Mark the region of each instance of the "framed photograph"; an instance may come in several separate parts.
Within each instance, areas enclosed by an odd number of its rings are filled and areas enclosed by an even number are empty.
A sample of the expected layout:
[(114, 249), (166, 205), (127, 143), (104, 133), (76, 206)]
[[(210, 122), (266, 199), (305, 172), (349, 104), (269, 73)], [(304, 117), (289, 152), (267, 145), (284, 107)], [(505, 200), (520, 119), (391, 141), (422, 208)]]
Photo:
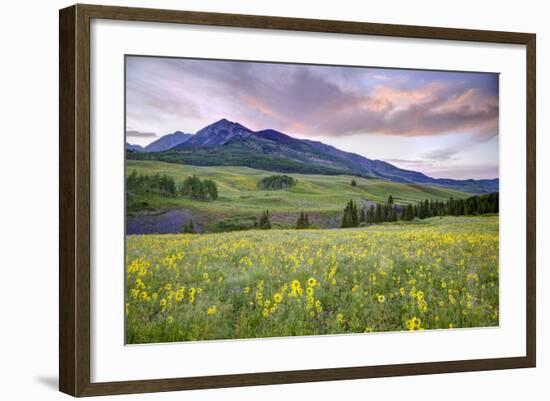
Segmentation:
[(535, 266), (535, 34), (85, 5), (76, 5), (60, 11), (60, 391), (76, 396), (85, 396), (533, 367), (536, 361)]

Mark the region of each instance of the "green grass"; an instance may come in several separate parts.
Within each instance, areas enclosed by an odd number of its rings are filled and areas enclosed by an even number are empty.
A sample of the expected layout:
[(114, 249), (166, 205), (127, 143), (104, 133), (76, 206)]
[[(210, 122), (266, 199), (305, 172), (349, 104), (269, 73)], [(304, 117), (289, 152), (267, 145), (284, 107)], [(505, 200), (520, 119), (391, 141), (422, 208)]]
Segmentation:
[[(153, 194), (129, 196), (128, 211), (133, 212), (143, 208), (156, 209), (188, 208), (209, 216), (210, 220), (241, 215), (259, 214), (263, 210), (268, 209), (273, 213), (297, 213), (301, 210), (321, 214), (340, 213), (349, 199), (359, 200), (364, 199), (379, 202), (386, 201), (391, 194), (397, 203), (411, 203), (426, 199), (443, 200), (469, 197), (467, 193), (441, 188), (420, 186), (415, 184), (404, 184), (375, 179), (368, 179), (345, 175), (334, 176), (320, 175), (286, 174), (298, 180), (296, 185), (285, 190), (259, 190), (256, 184), (263, 178), (273, 175), (271, 172), (244, 167), (202, 167), (150, 161), (127, 160), (126, 173), (130, 174), (133, 170), (145, 174), (166, 174), (172, 177), (179, 183), (189, 176), (195, 174), (202, 179), (207, 178), (215, 181), (219, 190), (219, 199), (213, 202), (202, 202), (183, 197), (165, 198)], [(357, 181), (357, 187), (353, 187), (349, 184), (353, 178)]]
[[(141, 343), (348, 333), (495, 326), (499, 324), (498, 307), (498, 257), (499, 251), (498, 216), (432, 218), (412, 223), (391, 223), (364, 228), (331, 230), (286, 230), (252, 231), (194, 235), (186, 234), (128, 236), (126, 271), (127, 343)], [(259, 173), (252, 170), (240, 184), (247, 187)], [(224, 168), (224, 173), (211, 171), (215, 178), (223, 174), (225, 180), (232, 177)], [(314, 176), (302, 185), (317, 185)]]

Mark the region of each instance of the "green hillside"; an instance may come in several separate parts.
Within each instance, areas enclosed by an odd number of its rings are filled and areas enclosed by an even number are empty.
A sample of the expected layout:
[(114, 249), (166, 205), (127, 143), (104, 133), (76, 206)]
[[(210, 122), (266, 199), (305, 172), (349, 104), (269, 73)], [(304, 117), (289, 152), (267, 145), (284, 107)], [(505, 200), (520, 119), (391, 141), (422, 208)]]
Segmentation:
[[(129, 194), (127, 208), (129, 213), (144, 210), (156, 210), (185, 208), (207, 216), (208, 223), (220, 218), (256, 214), (268, 208), (271, 213), (297, 213), (301, 210), (322, 215), (340, 213), (348, 200), (383, 202), (392, 194), (396, 204), (411, 203), (426, 199), (445, 200), (451, 198), (466, 198), (469, 194), (444, 188), (426, 187), (415, 184), (404, 184), (375, 179), (368, 179), (346, 175), (333, 176), (321, 175), (287, 174), (296, 180), (296, 185), (284, 190), (258, 190), (257, 181), (274, 174), (270, 172), (243, 167), (223, 167), (215, 166), (203, 167), (152, 161), (127, 160), (126, 175), (135, 170), (140, 174), (165, 174), (173, 178), (178, 183), (192, 175), (213, 180), (218, 185), (219, 199), (209, 202), (199, 201), (180, 196), (172, 197), (163, 197), (152, 194)], [(352, 178), (356, 180), (357, 187), (350, 186)]]

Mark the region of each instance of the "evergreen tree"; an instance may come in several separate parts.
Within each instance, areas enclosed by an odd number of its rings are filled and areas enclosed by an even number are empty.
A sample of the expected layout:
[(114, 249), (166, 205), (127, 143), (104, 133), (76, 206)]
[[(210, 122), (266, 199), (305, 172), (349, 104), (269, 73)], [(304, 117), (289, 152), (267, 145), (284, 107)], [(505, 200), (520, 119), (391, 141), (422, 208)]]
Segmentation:
[(414, 218), (414, 209), (412, 205), (410, 204), (408, 204), (405, 209), (406, 211), (406, 215), (407, 217), (406, 221), (412, 221)]
[(393, 205), (394, 203), (392, 195), (389, 195), (387, 203), (389, 204), (387, 205)]
[(350, 201), (351, 205), (351, 221), (352, 227), (358, 227), (359, 223), (359, 220), (356, 203), (352, 201)]
[(298, 217), (296, 224), (296, 229), (302, 229), (303, 227), (303, 211), (301, 211)]
[(376, 221), (374, 221), (375, 217), (375, 206), (372, 204), (371, 204), (368, 211), (366, 220), (367, 224), (372, 224)]
[(414, 218), (414, 212), (413, 208), (411, 204), (408, 204), (406, 208), (404, 210), (404, 215), (403, 220), (410, 221), (412, 221)]
[(376, 207), (375, 212), (374, 223), (379, 223), (383, 221), (382, 208), (383, 207), (379, 204), (377, 204)]
[(267, 209), (261, 216), (259, 221), (258, 226), (261, 229), (271, 229), (272, 227), (270, 220), (269, 213), (269, 212)]
[(392, 206), (388, 209), (390, 209), (389, 217), (389, 221), (396, 222), (398, 218), (397, 211), (395, 207), (396, 206)]
[(345, 207), (344, 212), (341, 223), (341, 228), (356, 227), (358, 226), (359, 220), (357, 212), (357, 207), (353, 200), (350, 200)]
[(296, 229), (305, 229), (309, 228), (309, 219), (307, 214), (302, 211), (301, 211), (296, 224)]
[(195, 233), (194, 224), (193, 225), (193, 220), (190, 220), (189, 222), (184, 225), (183, 229), (183, 233)]
[(356, 187), (357, 185), (357, 183), (355, 179), (352, 179), (350, 184), (352, 187)]
[(344, 209), (344, 210), (341, 222), (341, 228), (346, 228), (351, 227), (351, 218), (350, 203), (349, 201)]

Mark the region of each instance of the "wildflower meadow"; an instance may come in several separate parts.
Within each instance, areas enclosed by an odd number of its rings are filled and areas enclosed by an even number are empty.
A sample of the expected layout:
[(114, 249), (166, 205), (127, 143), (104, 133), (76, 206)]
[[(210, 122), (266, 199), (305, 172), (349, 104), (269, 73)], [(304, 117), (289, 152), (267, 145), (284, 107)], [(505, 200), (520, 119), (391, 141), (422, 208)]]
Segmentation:
[(483, 216), (435, 217), (416, 222), (401, 222), (342, 229), (262, 230), (200, 234), (130, 235), (126, 237), (126, 342), (130, 344), (270, 337), (444, 329), (497, 326), (499, 322), (499, 234), (498, 215)]

